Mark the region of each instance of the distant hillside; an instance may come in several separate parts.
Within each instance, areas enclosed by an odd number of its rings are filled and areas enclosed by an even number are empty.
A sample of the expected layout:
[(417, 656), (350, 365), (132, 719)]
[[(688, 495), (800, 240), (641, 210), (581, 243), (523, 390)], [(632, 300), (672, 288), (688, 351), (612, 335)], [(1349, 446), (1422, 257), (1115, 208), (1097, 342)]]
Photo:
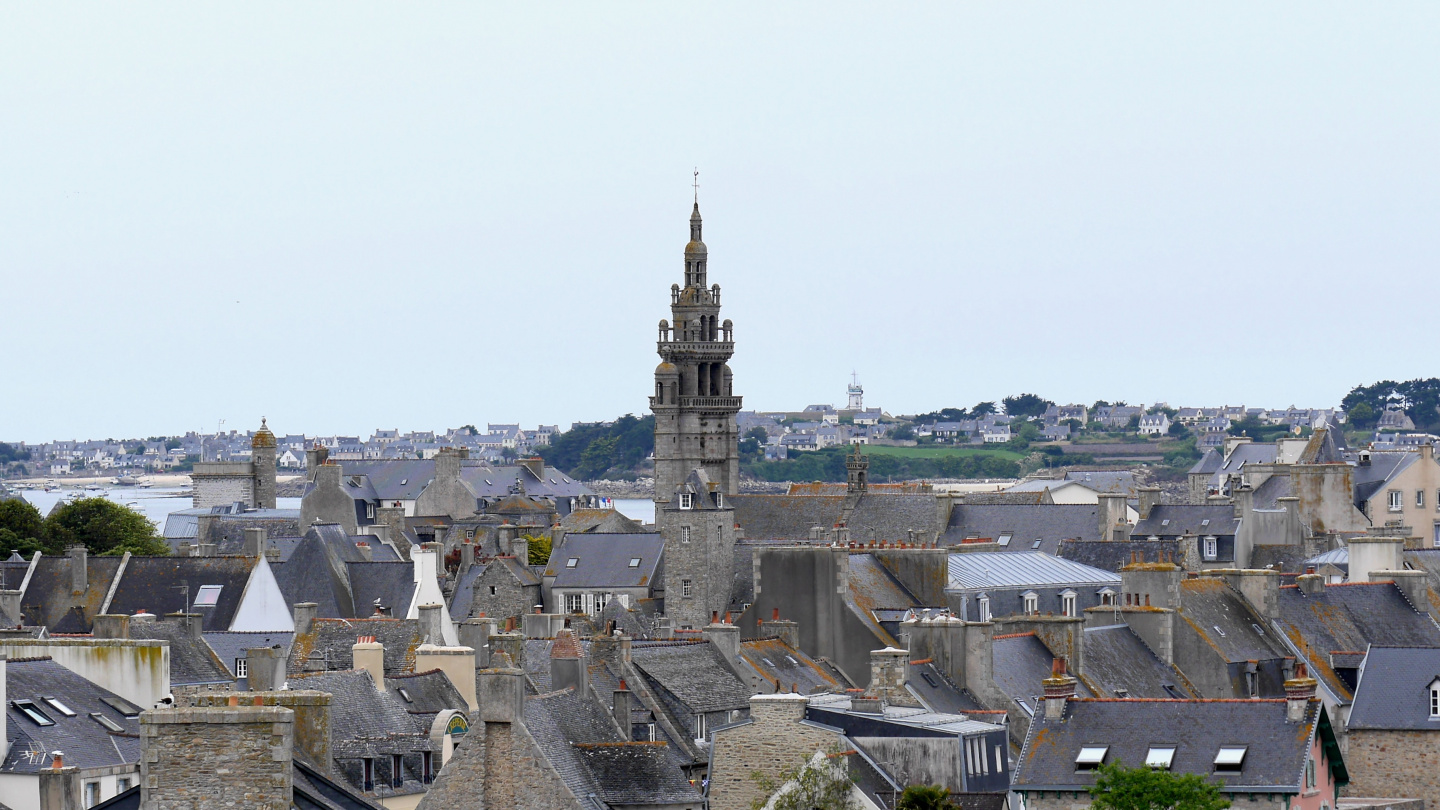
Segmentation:
[(582, 425), (554, 436), (548, 446), (538, 448), (537, 452), (547, 463), (578, 479), (591, 480), (602, 478), (631, 479), (651, 469), (647, 459), (653, 450), (654, 415), (639, 418), (628, 414), (607, 425), (601, 424)]

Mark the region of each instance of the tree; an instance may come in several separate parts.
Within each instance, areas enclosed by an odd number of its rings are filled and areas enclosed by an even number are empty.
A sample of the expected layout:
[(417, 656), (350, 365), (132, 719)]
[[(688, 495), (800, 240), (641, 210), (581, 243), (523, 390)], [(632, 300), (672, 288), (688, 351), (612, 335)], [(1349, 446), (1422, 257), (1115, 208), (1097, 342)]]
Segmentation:
[(13, 461), (25, 461), (31, 459), (31, 454), (29, 450), (23, 449), (17, 450), (14, 446), (0, 441), (0, 463), (7, 463)]
[(7, 556), (12, 552), (18, 551), (27, 557), (37, 550), (47, 554), (58, 553), (63, 549), (47, 544), (44, 520), (38, 509), (27, 501), (20, 499), (0, 500), (0, 552)]
[(472, 424), (466, 424), (459, 429), (468, 431), (470, 436), (478, 436), (479, 433), (476, 427)]
[(144, 455), (147, 447), (143, 444), (138, 444), (133, 448), (131, 450), (131, 454), (137, 456)]
[(1347, 412), (1347, 420), (1351, 426), (1361, 429), (1371, 429), (1377, 424), (1380, 414), (1367, 401), (1358, 403)]
[(1100, 766), (1095, 784), (1090, 789), (1093, 810), (1223, 810), (1232, 804), (1221, 795), (1218, 785), (1212, 784), (1199, 774), (1180, 774), (1148, 767), (1126, 768), (1120, 761)]
[(1007, 397), (1002, 400), (1006, 414), (1010, 416), (1042, 416), (1048, 408), (1055, 404), (1034, 394), (1026, 393), (1017, 396)]
[(1190, 430), (1185, 424), (1178, 422), (1172, 422), (1167, 430), (1167, 435), (1173, 438), (1184, 438), (1190, 436)]
[(1390, 405), (1399, 406), (1412, 419), (1419, 430), (1440, 430), (1440, 378), (1425, 378), (1401, 382), (1385, 380), (1366, 386), (1356, 386), (1342, 400), (1341, 407), (1347, 412), (1347, 419), (1354, 423), (1354, 412), (1362, 403), (1368, 405), (1376, 418)]
[(757, 771), (750, 777), (761, 788), (763, 795), (751, 802), (753, 810), (851, 810), (858, 807), (852, 796), (854, 786), (847, 773), (845, 761), (838, 747), (832, 745), (828, 752), (818, 752), (808, 761), (782, 771), (775, 777)]
[(169, 554), (169, 547), (156, 532), (155, 527), (145, 516), (103, 497), (77, 499), (64, 504), (54, 511), (46, 521), (47, 540), (59, 549), (76, 544), (83, 544), (90, 553), (101, 555), (119, 555), (127, 551), (135, 555), (164, 556)]
[(916, 435), (912, 426), (908, 424), (902, 424), (890, 429), (887, 434), (889, 438), (902, 441), (915, 439)]
[(654, 415), (640, 418), (628, 414), (609, 424), (594, 424), (578, 425), (571, 430), (552, 436), (549, 445), (537, 449), (537, 453), (550, 465), (580, 479), (593, 479), (607, 473), (621, 474), (632, 473), (654, 449)]
[(547, 535), (536, 536), (532, 535), (526, 535), (522, 537), (528, 541), (528, 556), (527, 565), (547, 565), (552, 552), (552, 539)]
[(950, 810), (956, 806), (949, 801), (950, 792), (945, 788), (939, 785), (911, 785), (906, 787), (896, 803), (896, 810)]
[(979, 403), (970, 409), (970, 415), (975, 418), (989, 414), (993, 414), (997, 412), (996, 405), (992, 400)]

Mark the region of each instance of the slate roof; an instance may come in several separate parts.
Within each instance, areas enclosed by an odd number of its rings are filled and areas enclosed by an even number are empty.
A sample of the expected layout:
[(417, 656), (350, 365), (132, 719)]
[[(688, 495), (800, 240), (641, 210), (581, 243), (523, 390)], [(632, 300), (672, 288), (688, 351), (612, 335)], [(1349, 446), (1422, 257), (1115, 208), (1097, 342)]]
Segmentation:
[(391, 615), (405, 615), (410, 607), (416, 587), (413, 563), (403, 562), (347, 562), (346, 566), (357, 614), (373, 614), (375, 600), (391, 611)]
[[(1166, 538), (1189, 534), (1204, 536), (1211, 535), (1234, 535), (1241, 521), (1235, 515), (1234, 506), (1227, 504), (1218, 505), (1206, 504), (1160, 504), (1153, 507), (1148, 517), (1137, 521), (1131, 532), (1132, 538), (1141, 539), (1151, 536)], [(1288, 478), (1283, 475), (1276, 478)]]
[[(656, 582), (665, 542), (658, 533), (617, 534), (585, 533), (566, 536), (564, 543), (553, 553), (545, 575), (556, 577), (551, 587), (595, 589), (650, 587)], [(639, 558), (637, 567), (630, 567), (630, 561)], [(574, 568), (568, 565), (570, 559), (578, 560)]]
[(1065, 480), (1078, 483), (1098, 492), (1105, 493), (1121, 493), (1132, 499), (1138, 495), (1135, 475), (1132, 471), (1096, 470), (1070, 470), (1065, 473)]
[[(42, 556), (36, 566), (22, 598), (22, 612), (25, 625), (44, 625), (53, 633), (85, 633), (90, 631), (94, 616), (99, 612), (121, 562), (121, 557), (88, 557), (86, 565), (87, 586), (83, 594), (73, 594), (71, 587), (71, 561), (68, 556)], [(11, 588), (18, 588), (25, 571), (18, 564), (6, 563), (6, 576)]]
[(1252, 548), (1249, 567), (1253, 569), (1270, 569), (1291, 573), (1303, 572), (1305, 568), (1305, 551), (1303, 547), (1286, 545), (1257, 545)]
[(1182, 675), (1159, 659), (1125, 623), (1084, 629), (1084, 678), (1090, 682), (1097, 695), (1104, 697), (1121, 697), (1120, 690), (1124, 690), (1124, 696), (1139, 698), (1187, 698), (1196, 696)]
[(179, 621), (141, 620), (131, 619), (128, 623), (130, 639), (161, 639), (169, 641), (170, 653), (170, 676), (172, 685), (222, 684), (232, 682), (235, 676), (203, 639), (192, 636), (185, 624)]
[(1294, 647), (1304, 656), (1312, 676), (1323, 681), (1342, 701), (1352, 697), (1351, 687), (1335, 672), (1330, 655), (1336, 652), (1363, 652), (1370, 645), (1440, 647), (1440, 630), (1427, 613), (1417, 612), (1392, 582), (1325, 585), (1321, 593), (1307, 596), (1294, 585), (1279, 588), (1279, 624)]
[(633, 642), (631, 652), (632, 664), (649, 678), (667, 690), (692, 711), (705, 712), (748, 708), (751, 691), (723, 662), (718, 651), (708, 642)]
[(343, 670), (323, 673), (290, 674), (290, 688), (314, 690), (331, 693), (332, 735), (336, 742), (385, 737), (394, 734), (412, 734), (417, 732), (416, 723), (412, 720), (403, 701), (389, 691), (378, 688), (367, 670)]
[(566, 786), (579, 798), (600, 792), (600, 786), (572, 743), (621, 742), (620, 738), (613, 725), (592, 701), (579, 698), (570, 689), (564, 692), (526, 698), (523, 709), (526, 729)]
[[(51, 764), (49, 752), (63, 751), (67, 767), (94, 768), (138, 763), (140, 758), (139, 717), (128, 717), (103, 701), (108, 698), (120, 700), (119, 696), (91, 682), (47, 657), (9, 660), (6, 670), (6, 725), (11, 747), (0, 768), (2, 773), (35, 773)], [(39, 709), (55, 723), (50, 726), (39, 726), (16, 709), (13, 700), (34, 700)], [(92, 713), (101, 713), (124, 730), (119, 734), (112, 733), (91, 717)], [(67, 716), (43, 701), (45, 697), (54, 697), (74, 712), (75, 716)], [(40, 757), (29, 752), (41, 752)]]
[(755, 670), (763, 679), (772, 684), (778, 683), (786, 691), (798, 691), (802, 694), (841, 690), (846, 687), (803, 652), (795, 649), (776, 637), (741, 642), (740, 655), (743, 661)]
[(1255, 615), (1243, 597), (1223, 580), (1211, 577), (1181, 580), (1181, 612), (1183, 617), (1208, 643), (1231, 663), (1274, 659), (1287, 656), (1288, 652), (1261, 624), (1262, 620)]
[(430, 721), (439, 711), (450, 710), (468, 711), (468, 704), (446, 674), (438, 668), (421, 673), (401, 674), (385, 678), (387, 691), (404, 707), (408, 714), (424, 716), (423, 722), (418, 723), (419, 730), (428, 731)]
[(977, 712), (984, 714), (988, 711), (968, 692), (957, 687), (932, 663), (916, 664), (912, 662), (907, 683), (908, 689), (919, 698), (932, 711), (941, 713), (962, 714)]
[(594, 532), (617, 533), (640, 533), (643, 529), (640, 523), (630, 519), (614, 509), (577, 509), (560, 519), (558, 533), (583, 533)]
[(1010, 548), (1017, 550), (1032, 550), (1033, 541), (1042, 540), (1042, 550), (1053, 553), (1060, 539), (1100, 540), (1099, 531), (1099, 506), (1095, 504), (1049, 504), (1033, 505), (956, 503), (952, 509), (949, 523), (940, 540), (945, 545), (959, 544), (968, 536), (996, 538), (1003, 533), (1011, 533), (1013, 538)]
[[(1009, 697), (1020, 700), (1031, 710), (1036, 710), (1036, 704), (1033, 698), (1044, 693), (1041, 681), (1051, 676), (1055, 656), (1032, 631), (1015, 635), (1003, 634), (995, 637), (992, 650), (994, 679), (996, 686)], [(1077, 694), (1089, 697), (1091, 693), (1086, 684), (1082, 682), (1077, 684)]]
[[(1286, 700), (1074, 700), (1068, 701), (1063, 721), (1050, 721), (1039, 711), (1030, 725), (1019, 762), (1012, 775), (1012, 787), (1017, 790), (1085, 790), (1094, 783), (1096, 772), (1076, 770), (1075, 761), (1082, 746), (1107, 745), (1105, 763), (1120, 761), (1133, 767), (1145, 761), (1150, 745), (1175, 745), (1172, 773), (1199, 774), (1220, 787), (1221, 793), (1244, 792), (1298, 793), (1311, 741), (1318, 730), (1336, 758), (1339, 754), (1321, 701), (1312, 699), (1302, 723), (1286, 723)], [(1247, 750), (1240, 774), (1214, 773), (1213, 762), (1221, 745), (1247, 745)], [(1349, 780), (1342, 763), (1331, 763), (1340, 784)]]
[(307, 672), (307, 663), (315, 652), (321, 653), (319, 660), (327, 661), (329, 670), (347, 670), (353, 667), (353, 647), (358, 636), (374, 636), (384, 647), (385, 675), (392, 676), (413, 670), (415, 649), (423, 642), (418, 620), (386, 618), (356, 619), (330, 619), (320, 618), (313, 621), (310, 632), (295, 635), (287, 665), (289, 673)]
[[(116, 614), (134, 614), (143, 610), (157, 615), (185, 611), (187, 597), (190, 602), (190, 612), (202, 614), (204, 630), (228, 630), (258, 559), (245, 557), (130, 557), (108, 610)], [(221, 590), (213, 607), (192, 604), (201, 586), (220, 585)], [(188, 584), (188, 595), (179, 588), (183, 582)]]
[(367, 477), (374, 496), (386, 501), (397, 500), (415, 500), (434, 475), (434, 459), (360, 460), (346, 460), (340, 461), (343, 477), (362, 475)]
[(876, 494), (868, 492), (861, 496), (847, 520), (853, 538), (857, 540), (907, 540), (909, 531), (913, 530), (921, 534), (921, 539), (928, 542), (931, 533), (940, 531), (938, 499), (932, 494)]
[(1347, 729), (1440, 731), (1440, 727), (1430, 715), (1430, 684), (1440, 677), (1440, 647), (1407, 647), (1371, 646), (1368, 651), (1347, 723)]
[(582, 483), (571, 479), (560, 471), (548, 466), (543, 468), (543, 476), (536, 476), (523, 465), (504, 465), (488, 466), (472, 461), (462, 461), (460, 477), (479, 498), (496, 498), (509, 494), (511, 486), (521, 482), (527, 495), (563, 498), (587, 496), (595, 494)]
[(1120, 577), (1112, 572), (1034, 551), (1028, 552), (992, 552), (958, 553), (949, 555), (949, 590), (1022, 587), (1048, 585), (1120, 585)]
[(846, 501), (845, 496), (805, 496), (762, 494), (737, 494), (726, 497), (726, 505), (733, 508), (735, 521), (744, 531), (746, 542), (770, 540), (807, 540), (811, 528), (815, 526), (828, 530), (840, 521)]
[(1419, 453), (1404, 451), (1376, 451), (1370, 453), (1370, 464), (1356, 464), (1352, 471), (1352, 484), (1354, 488), (1354, 502), (1357, 506), (1369, 500), (1387, 484), (1393, 477), (1419, 459)]
[(271, 647), (277, 644), (282, 647), (283, 657), (288, 660), (294, 637), (294, 632), (248, 631), (217, 631), (203, 633), (203, 639), (234, 678), (234, 661), (245, 658), (245, 650), (253, 648)]
[(668, 744), (663, 742), (625, 742), (619, 743), (580, 744), (575, 746), (576, 754), (589, 771), (598, 787), (600, 799), (611, 805), (650, 805), (689, 802), (700, 804), (704, 799), (667, 756)]
[(1121, 568), (1135, 560), (1146, 562), (1158, 562), (1179, 559), (1181, 545), (1179, 539), (1171, 538), (1154, 541), (1135, 539), (1128, 541), (1082, 541), (1066, 540), (1059, 543), (1057, 557), (1102, 570), (1118, 573)]

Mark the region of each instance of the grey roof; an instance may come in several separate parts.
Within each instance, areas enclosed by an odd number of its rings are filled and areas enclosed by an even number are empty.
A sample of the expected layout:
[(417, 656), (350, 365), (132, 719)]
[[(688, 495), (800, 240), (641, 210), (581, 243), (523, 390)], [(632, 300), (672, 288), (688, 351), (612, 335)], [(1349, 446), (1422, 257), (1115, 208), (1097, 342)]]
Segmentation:
[(802, 694), (843, 690), (849, 685), (843, 683), (819, 665), (804, 652), (794, 649), (778, 638), (766, 638), (741, 642), (740, 655), (743, 662), (753, 668), (757, 674), (769, 683), (778, 685), (785, 691), (797, 691)]
[(345, 670), (322, 673), (293, 674), (289, 675), (291, 689), (307, 689), (331, 693), (332, 735), (336, 741), (383, 737), (394, 734), (414, 734), (417, 729), (407, 710), (406, 704), (397, 696), (388, 691), (377, 687), (367, 670)]
[(1352, 470), (1352, 479), (1354, 490), (1354, 502), (1358, 505), (1368, 501), (1392, 479), (1419, 458), (1419, 453), (1411, 451), (1376, 451), (1370, 453), (1370, 460), (1368, 464), (1357, 464)]
[[(10, 659), (6, 669), (6, 724), (10, 747), (0, 771), (6, 773), (35, 773), (51, 764), (49, 752), (63, 750), (66, 766), (93, 768), (138, 763), (140, 756), (139, 717), (128, 717), (103, 701), (107, 699), (120, 700), (119, 696), (93, 683), (48, 658)], [(41, 711), (54, 721), (54, 725), (41, 727), (14, 708), (14, 700), (33, 700)], [(121, 727), (123, 733), (113, 734), (91, 717), (92, 712), (102, 714)], [(56, 698), (76, 714), (68, 717), (45, 702), (46, 697)]]
[[(143, 610), (157, 615), (184, 611), (189, 600), (189, 611), (203, 615), (204, 630), (226, 630), (230, 627), (256, 563), (256, 558), (238, 557), (131, 557), (110, 603), (109, 612), (119, 614), (134, 614)], [(199, 587), (218, 584), (221, 588), (214, 607), (193, 605)]]
[(704, 799), (667, 755), (668, 744), (661, 742), (629, 742), (621, 744), (580, 744), (575, 746), (575, 751), (598, 785), (600, 798), (609, 805), (653, 805), (691, 802), (699, 805)]
[[(1151, 744), (1175, 745), (1172, 773), (1201, 774), (1225, 792), (1257, 791), (1284, 793), (1298, 793), (1310, 744), (1324, 710), (1319, 700), (1312, 701), (1301, 724), (1286, 723), (1286, 700), (1073, 700), (1069, 701), (1062, 721), (1049, 721), (1041, 711), (1032, 720), (1021, 757), (1012, 777), (1013, 788), (1019, 790), (1085, 790), (1095, 782), (1095, 771), (1077, 771), (1075, 761), (1082, 746), (1108, 745), (1105, 763), (1120, 761), (1132, 767), (1144, 762)], [(1216, 774), (1212, 764), (1221, 745), (1248, 745), (1240, 774)], [(1337, 764), (1339, 781), (1346, 781), (1343, 764)], [(1327, 743), (1333, 746), (1333, 735), (1327, 735)]]
[(395, 675), (386, 678), (386, 688), (412, 717), (419, 715), (424, 718), (420, 726), (421, 730), (428, 730), (429, 723), (435, 714), (445, 710), (467, 711), (467, 702), (446, 674), (440, 670), (434, 669), (425, 672)]
[(708, 642), (634, 642), (632, 646), (632, 664), (650, 679), (672, 694), (691, 711), (704, 712), (747, 708), (751, 690), (722, 662), (719, 652)]
[(414, 566), (409, 562), (348, 562), (346, 566), (357, 613), (373, 613), (375, 601), (379, 600), (380, 604), (391, 611), (391, 615), (404, 615), (409, 609), (416, 588)]
[(523, 486), (526, 494), (533, 496), (564, 498), (594, 495), (593, 491), (580, 482), (551, 467), (544, 467), (540, 476), (534, 474), (525, 465), (484, 465), (478, 462), (468, 461), (461, 463), (460, 478), (468, 485), (478, 498), (497, 498), (509, 494), (511, 487), (518, 484)]
[(814, 525), (828, 530), (840, 521), (846, 501), (845, 496), (806, 496), (759, 494), (737, 494), (727, 497), (726, 504), (734, 509), (734, 520), (744, 530), (746, 542), (769, 540), (802, 540), (808, 538), (810, 530)]
[(972, 694), (958, 687), (932, 663), (918, 664), (911, 664), (907, 687), (932, 711), (951, 714), (988, 713)]
[(1348, 548), (1343, 546), (1309, 558), (1305, 560), (1305, 564), (1317, 566), (1328, 564), (1347, 566), (1349, 561)]
[(1179, 673), (1159, 659), (1126, 624), (1118, 624), (1084, 629), (1084, 676), (1095, 689), (1102, 690), (1099, 697), (1170, 698), (1196, 696)]
[(434, 459), (340, 460), (343, 476), (362, 475), (368, 478), (373, 495), (383, 500), (415, 500), (425, 486), (434, 476)]
[(1303, 546), (1283, 545), (1257, 545), (1252, 548), (1249, 567), (1253, 569), (1263, 569), (1267, 568), (1283, 572), (1302, 572), (1305, 567), (1305, 550)]
[(853, 712), (852, 701), (858, 693), (841, 693), (810, 696), (806, 714), (807, 719), (814, 719), (844, 730), (853, 723), (864, 730), (866, 737), (911, 736), (913, 729), (922, 729), (933, 732), (958, 735), (1000, 730), (1001, 726), (960, 715), (934, 712), (924, 708), (892, 706), (884, 706), (881, 718), (869, 712)]
[[(994, 678), (996, 686), (1009, 697), (1023, 701), (1031, 711), (1036, 708), (1033, 698), (1043, 694), (1042, 680), (1050, 677), (1055, 656), (1033, 632), (1016, 634), (1003, 634), (995, 637), (992, 650)], [(1082, 682), (1077, 685), (1077, 694), (1087, 697), (1091, 694), (1086, 684)]]
[(294, 632), (250, 631), (216, 631), (203, 633), (203, 638), (233, 677), (235, 660), (245, 658), (245, 650), (255, 648), (266, 648), (280, 645), (283, 651), (283, 657), (288, 659), (294, 636)]
[(618, 733), (593, 702), (576, 696), (571, 689), (564, 692), (529, 698), (524, 701), (525, 726), (541, 751), (565, 784), (575, 795), (582, 798), (600, 792), (599, 784), (574, 747), (573, 743), (621, 742)]
[(1312, 676), (1322, 680), (1342, 700), (1351, 697), (1351, 688), (1334, 670), (1330, 656), (1337, 652), (1363, 652), (1370, 645), (1440, 647), (1440, 630), (1426, 613), (1416, 612), (1393, 582), (1328, 584), (1317, 594), (1307, 595), (1294, 586), (1282, 586), (1279, 591), (1279, 622), (1288, 637), (1295, 641), (1305, 657)]
[(1405, 647), (1371, 646), (1365, 660), (1347, 724), (1347, 729), (1406, 730), (1440, 731), (1440, 727), (1430, 715), (1430, 685), (1440, 678), (1440, 647)]
[(1137, 482), (1133, 471), (1093, 470), (1070, 470), (1065, 473), (1065, 480), (1078, 483), (1102, 493), (1121, 493), (1131, 498), (1137, 497)]
[(132, 639), (161, 639), (169, 641), (170, 653), (170, 675), (172, 685), (220, 684), (232, 682), (234, 677), (228, 666), (222, 663), (210, 646), (203, 639), (192, 636), (188, 628), (181, 621), (137, 620), (132, 619), (128, 623), (129, 634)]
[(1110, 572), (1039, 552), (978, 552), (950, 554), (949, 559), (949, 590), (1020, 587), (1047, 585), (1120, 585), (1120, 577)]
[(1153, 507), (1147, 518), (1137, 521), (1131, 532), (1132, 537), (1142, 539), (1151, 536), (1174, 537), (1186, 534), (1201, 535), (1234, 535), (1241, 521), (1235, 515), (1235, 508), (1228, 504), (1215, 505), (1207, 504), (1160, 504)]
[[(664, 539), (657, 533), (620, 534), (582, 533), (567, 535), (564, 542), (552, 555), (545, 575), (555, 577), (552, 587), (596, 589), (649, 587), (655, 585), (664, 547)], [(630, 561), (639, 558), (639, 564), (631, 568)], [(573, 559), (577, 561), (572, 568), (568, 562)]]
[(287, 667), (290, 673), (306, 673), (308, 663), (313, 659), (330, 670), (347, 670), (353, 668), (353, 646), (359, 636), (374, 636), (384, 647), (385, 675), (390, 676), (412, 671), (415, 651), (422, 641), (418, 620), (385, 618), (355, 619), (332, 619), (320, 618), (313, 621), (310, 633), (295, 634)]
[(1210, 646), (1232, 663), (1276, 659), (1290, 655), (1279, 640), (1261, 627), (1263, 620), (1255, 614), (1243, 596), (1222, 579), (1211, 577), (1181, 580), (1181, 611), (1183, 616)]
[(1180, 551), (1180, 540), (1173, 538), (1154, 541), (1135, 539), (1128, 541), (1061, 541), (1057, 550), (1057, 557), (1102, 570), (1116, 572), (1133, 561), (1144, 562), (1158, 562), (1177, 559)]
[(921, 533), (928, 543), (930, 533), (940, 531), (938, 500), (933, 494), (867, 494), (861, 496), (847, 519), (853, 537), (858, 540), (905, 540), (911, 530)]
[[(35, 567), (22, 599), (22, 612), (25, 625), (44, 625), (52, 633), (85, 633), (90, 631), (94, 615), (98, 613), (121, 562), (121, 557), (88, 557), (86, 565), (87, 586), (84, 592), (75, 595), (71, 589), (71, 559), (66, 556), (42, 556)], [(18, 587), (28, 566), (14, 563), (4, 563), (5, 578), (13, 589)]]
[(1099, 540), (1099, 506), (1094, 504), (980, 504), (958, 503), (952, 509), (949, 523), (942, 537), (943, 544), (958, 544), (968, 536), (996, 538), (1005, 533), (1011, 534), (1013, 539), (1010, 547), (1017, 550), (1030, 549), (1036, 539), (1042, 540), (1042, 549), (1052, 552), (1062, 539)]

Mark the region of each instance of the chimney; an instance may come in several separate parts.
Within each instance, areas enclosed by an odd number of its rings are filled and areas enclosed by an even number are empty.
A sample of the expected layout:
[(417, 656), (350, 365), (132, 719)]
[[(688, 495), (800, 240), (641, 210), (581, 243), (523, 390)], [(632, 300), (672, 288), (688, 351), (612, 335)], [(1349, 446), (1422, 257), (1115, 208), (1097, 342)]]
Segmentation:
[(436, 546), (437, 553), (443, 556), (445, 552), (445, 539), (448, 533), (447, 527), (438, 525), (434, 527), (432, 543)]
[(17, 590), (0, 590), (0, 620), (7, 626), (15, 626), (23, 624), (23, 614), (22, 603), (23, 591)]
[(1349, 579), (1353, 582), (1377, 581), (1371, 572), (1403, 570), (1403, 552), (1405, 541), (1404, 536), (1382, 536), (1369, 534), (1351, 538), (1348, 543), (1349, 553)]
[(268, 543), (268, 532), (264, 527), (244, 528), (244, 557), (255, 558), (261, 556), (264, 552)]
[(1270, 569), (1227, 569), (1210, 572), (1221, 576), (1246, 598), (1259, 615), (1268, 620), (1279, 620), (1279, 590), (1280, 572)]
[(312, 625), (318, 614), (318, 604), (313, 602), (301, 602), (293, 605), (293, 619), (295, 627), (294, 631), (297, 636), (311, 631)]
[(1403, 594), (1412, 607), (1418, 612), (1424, 613), (1428, 611), (1428, 595), (1427, 572), (1420, 570), (1399, 569), (1401, 570), (1375, 571), (1370, 572), (1371, 581), (1391, 580)]
[(460, 568), (461, 572), (468, 571), (475, 563), (475, 545), (468, 539), (460, 544), (461, 558)]
[[(461, 464), (461, 459), (459, 454), (450, 448), (443, 448), (434, 456), (434, 483), (441, 486), (452, 485), (459, 479)], [(446, 491), (442, 489), (438, 491)]]
[(1301, 592), (1306, 595), (1315, 595), (1323, 593), (1324, 587), (1324, 576), (1315, 574), (1305, 574), (1296, 577), (1296, 585)]
[(1235, 518), (1243, 518), (1249, 513), (1253, 511), (1253, 501), (1254, 489), (1249, 483), (1243, 481), (1238, 485), (1232, 488)]
[(296, 713), (287, 707), (261, 705), (231, 705), (151, 709), (140, 714), (140, 808), (219, 807), (278, 808), (292, 806), (293, 753), (296, 743)]
[(1058, 721), (1063, 719), (1067, 701), (1076, 695), (1077, 680), (1066, 673), (1066, 658), (1054, 658), (1051, 677), (1042, 681), (1044, 691), (1045, 715), (1047, 721)]
[(506, 654), (493, 655), (492, 661), (496, 666), (480, 671), (478, 702), (480, 706), (480, 719), (486, 723), (523, 723), (524, 670), (514, 666)]
[(196, 556), (201, 557), (213, 557), (217, 556), (217, 545), (212, 543), (202, 543), (197, 546), (198, 552)]
[(367, 562), (373, 560), (373, 550), (370, 544), (364, 541), (356, 541), (354, 545), (362, 560)]
[(1296, 665), (1294, 676), (1284, 682), (1287, 703), (1286, 718), (1288, 723), (1297, 723), (1304, 720), (1310, 701), (1315, 698), (1317, 690), (1317, 681), (1308, 676), (1306, 665), (1304, 661), (1299, 661)]
[(178, 612), (168, 613), (164, 615), (165, 621), (174, 621), (182, 626), (190, 639), (203, 640), (203, 627), (204, 615), (197, 613)]
[(438, 646), (444, 646), (446, 642), (443, 626), (445, 620), (442, 614), (443, 610), (443, 605), (436, 603), (420, 605), (418, 609), (420, 630), (422, 635), (422, 640)]
[(728, 621), (728, 614), (725, 621), (721, 621), (717, 613), (712, 612), (712, 622), (702, 630), (702, 636), (709, 641), (721, 654), (729, 667), (734, 670), (738, 665), (740, 646), (740, 628)]
[(95, 616), (92, 626), (92, 637), (99, 639), (129, 639), (129, 616), (125, 614), (101, 614)]
[(473, 649), (476, 656), (476, 668), (485, 668), (489, 666), (491, 650), (490, 639), (499, 632), (498, 619), (482, 617), (461, 621), (458, 630), (458, 634), (461, 645)]
[(519, 632), (506, 632), (490, 636), (491, 649), (490, 654), (492, 667), (497, 666), (496, 661), (497, 653), (503, 652), (511, 665), (524, 668), (524, 658), (525, 636)]
[(550, 670), (551, 688), (555, 691), (573, 687), (577, 696), (583, 696), (586, 690), (588, 672), (584, 655), (572, 629), (561, 630), (551, 645), (550, 656)]
[(1126, 496), (1120, 493), (1100, 493), (1098, 497), (1099, 509), (1099, 540), (1124, 540), (1128, 534), (1128, 528)]
[(1148, 519), (1152, 508), (1161, 502), (1161, 488), (1154, 486), (1147, 486), (1139, 488), (1139, 518), (1142, 520)]
[(286, 682), (286, 663), (279, 644), (271, 647), (246, 649), (245, 654), (248, 690), (252, 692), (267, 692), (281, 690)]
[(437, 669), (444, 673), (465, 700), (469, 711), (474, 711), (478, 707), (475, 689), (476, 658), (474, 649), (466, 646), (457, 646), (453, 647), (430, 644), (423, 644), (416, 650), (414, 672), (426, 672)]
[(762, 621), (763, 635), (773, 635), (793, 649), (799, 649), (798, 622), (780, 619), (778, 608), (773, 608), (771, 620)]
[(613, 692), (612, 713), (615, 721), (625, 739), (629, 741), (632, 737), (631, 720), (631, 694), (623, 677), (619, 682), (618, 688)]
[(890, 705), (905, 706), (915, 706), (919, 705), (904, 687), (908, 677), (909, 651), (888, 647), (880, 650), (873, 650), (869, 653), (871, 670), (870, 682), (864, 693), (864, 698), (879, 699)]
[(80, 790), (79, 768), (73, 766), (67, 767), (63, 765), (63, 752), (55, 751), (52, 755), (51, 767), (39, 769), (39, 810), (81, 810), (84, 806), (81, 799)]
[(312, 481), (315, 480), (316, 470), (328, 460), (329, 449), (323, 446), (314, 446), (310, 449), (306, 450), (307, 474)]
[(77, 594), (86, 592), (88, 585), (87, 560), (87, 546), (77, 544), (66, 547), (66, 552), (70, 565), (72, 592)]
[(385, 679), (384, 646), (376, 641), (376, 636), (360, 636), (352, 647), (353, 668), (357, 670), (363, 669), (369, 672), (378, 690), (385, 691)]

